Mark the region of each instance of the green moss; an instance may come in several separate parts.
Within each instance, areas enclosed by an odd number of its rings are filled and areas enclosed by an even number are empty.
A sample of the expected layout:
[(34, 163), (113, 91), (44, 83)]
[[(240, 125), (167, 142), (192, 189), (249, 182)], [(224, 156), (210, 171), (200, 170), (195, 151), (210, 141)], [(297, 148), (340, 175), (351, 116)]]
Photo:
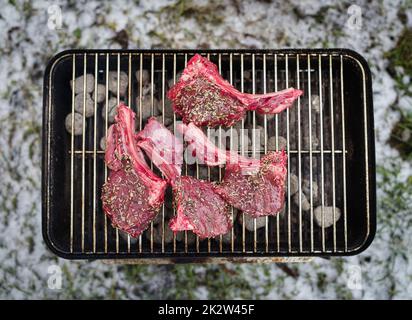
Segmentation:
[(412, 217), (411, 213), (412, 203), (412, 180), (411, 176), (406, 177), (401, 174), (401, 168), (399, 159), (388, 159), (384, 167), (378, 166), (377, 170), (379, 179), (378, 183), (378, 187), (380, 191), (380, 195), (378, 198), (378, 232), (384, 232), (388, 233), (388, 243), (389, 249), (392, 253), (388, 260), (384, 261), (386, 273), (382, 278), (386, 280), (393, 281), (393, 272), (396, 259), (402, 259), (408, 262), (409, 260), (410, 243), (409, 238), (404, 238), (404, 232), (412, 227)]
[[(378, 166), (377, 169), (377, 173), (381, 176), (381, 181), (379, 182), (379, 186), (381, 190), (386, 196), (379, 198), (381, 207), (383, 209), (389, 213), (395, 209), (396, 212), (400, 210), (404, 210), (409, 209), (408, 202), (411, 202), (411, 198), (405, 194), (405, 192), (410, 194), (412, 191), (412, 180), (410, 176), (403, 181), (400, 176), (400, 164), (393, 160), (388, 159), (388, 167)], [(387, 200), (391, 201), (388, 203), (384, 202)]]
[(77, 295), (78, 297), (78, 292), (75, 287), (74, 285), (74, 281), (72, 275), (69, 270), (66, 264), (65, 263), (62, 267), (62, 272), (64, 276), (65, 281), (63, 285), (64, 287), (64, 292), (67, 297), (71, 297), (72, 299), (76, 299)]
[(328, 283), (327, 282), (327, 275), (325, 273), (321, 272), (320, 272), (318, 273), (317, 274), (317, 286), (320, 291), (323, 292), (325, 291)]
[(28, 138), (32, 135), (36, 135), (39, 137), (40, 137), (41, 127), (37, 122), (31, 121), (29, 122), (22, 123), (27, 127), (26, 130), (24, 132), (23, 136), (23, 140), (29, 139)]
[(324, 6), (319, 9), (319, 11), (314, 14), (313, 17), (318, 24), (323, 24), (328, 11), (331, 8), (328, 6)]
[(390, 139), (389, 141), (390, 145), (398, 150), (402, 158), (406, 160), (412, 160), (412, 112), (401, 112), (401, 117), (400, 121), (396, 124), (392, 130)]
[(18, 200), (16, 195), (15, 194), (12, 198), (12, 210), (15, 211), (16, 211), (18, 203)]
[(152, 30), (148, 32), (148, 34), (150, 37), (154, 37), (160, 40), (163, 45), (169, 44), (170, 42), (169, 38), (162, 32), (161, 32), (157, 30)]
[(23, 11), (26, 15), (27, 17), (31, 17), (33, 14), (33, 9), (32, 5), (30, 1), (27, 1), (23, 3)]
[(121, 268), (123, 269), (125, 276), (130, 282), (134, 282), (135, 283), (141, 280), (142, 276), (147, 275), (148, 270), (148, 266), (144, 265), (125, 265), (125, 266)]
[(192, 0), (179, 0), (174, 3), (170, 5), (163, 8), (160, 12), (165, 13), (173, 20), (178, 20), (181, 18), (185, 18), (187, 19), (192, 18), (196, 20), (199, 24), (203, 25), (207, 24), (215, 26), (222, 23), (224, 20), (224, 15), (223, 15), (225, 8), (219, 1), (211, 1), (206, 4), (208, 5), (200, 5), (196, 3)]
[(76, 28), (73, 32), (73, 35), (76, 37), (74, 38), (80, 39), (82, 34), (82, 30), (80, 28)]
[(174, 285), (168, 293), (169, 298), (176, 299), (192, 299), (196, 298), (196, 291), (199, 287), (203, 287), (207, 290), (209, 299), (257, 298), (258, 295), (245, 278), (244, 274), (238, 265), (205, 265), (203, 269), (193, 265), (179, 265), (174, 267), (170, 270), (174, 275), (175, 280)]
[(349, 300), (353, 299), (353, 295), (351, 291), (345, 286), (338, 285), (336, 288), (336, 290), (337, 298), (340, 299), (345, 300)]
[(328, 13), (328, 11), (333, 7), (331, 6), (322, 6), (316, 13), (312, 14), (306, 14), (296, 7), (293, 8), (292, 11), (297, 18), (300, 19), (304, 19), (310, 17), (314, 19), (316, 23), (321, 24), (323, 24)]
[[(388, 70), (395, 80), (397, 88), (403, 95), (412, 96), (412, 88), (410, 83), (404, 81), (404, 77), (407, 76), (412, 77), (412, 29), (404, 29), (399, 38), (395, 47), (384, 55), (388, 59), (390, 64)], [(389, 144), (394, 148), (398, 150), (402, 158), (410, 161), (412, 158), (412, 112), (406, 112), (394, 105), (393, 108), (399, 111), (401, 115), (400, 121), (393, 127), (389, 141)], [(398, 71), (400, 67), (402, 71)]]
[(333, 264), (338, 274), (342, 274), (344, 271), (344, 260), (340, 258), (335, 258), (330, 261), (333, 263)]
[(398, 40), (397, 45), (390, 51), (385, 55), (389, 60), (392, 67), (402, 67), (406, 73), (412, 76), (412, 29), (405, 29), (402, 33)]
[(171, 298), (176, 299), (195, 299), (195, 292), (194, 292), (197, 288), (198, 284), (198, 280), (202, 281), (202, 277), (198, 277), (195, 271), (195, 266), (191, 265), (178, 265), (173, 268), (172, 271), (175, 277), (174, 289), (169, 293)]

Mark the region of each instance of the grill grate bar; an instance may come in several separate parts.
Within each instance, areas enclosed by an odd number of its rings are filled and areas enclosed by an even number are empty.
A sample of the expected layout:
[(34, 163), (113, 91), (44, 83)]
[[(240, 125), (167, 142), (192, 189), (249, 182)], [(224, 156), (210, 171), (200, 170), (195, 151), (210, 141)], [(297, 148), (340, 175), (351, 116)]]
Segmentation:
[[(297, 101), (297, 114), (298, 124), (297, 128), (298, 150), (298, 176), (299, 208), (299, 248), (301, 252), (303, 252), (302, 229), (302, 168), (301, 145), (301, 98), (299, 97)], [(297, 89), (300, 89), (300, 78), (299, 57), (299, 53), (296, 58), (297, 86), (296, 84)]]
[[(163, 126), (165, 123), (165, 56), (163, 53), (162, 58), (162, 101), (161, 99), (162, 107), (162, 120)], [(162, 253), (164, 253), (165, 249), (165, 205), (163, 202), (162, 207), (162, 219), (161, 223), (162, 233), (162, 240), (161, 247)]]
[[(150, 73), (150, 79), (151, 77), (150, 83), (151, 89), (150, 89), (151, 109), (151, 116), (155, 115), (154, 114), (154, 55), (152, 52), (151, 56)], [(153, 253), (154, 246), (154, 242), (153, 235), (154, 229), (153, 220), (150, 224), (150, 252)], [(151, 160), (150, 162), (150, 166), (153, 171), (153, 164)], [(142, 105), (140, 105), (140, 108), (142, 108)]]
[[(208, 237), (207, 242), (207, 250), (209, 254), (211, 251), (211, 241)], [(208, 181), (211, 181), (211, 169), (212, 168), (208, 167)], [(207, 135), (210, 140), (210, 130), (208, 127), (207, 131)], [(185, 68), (187, 65), (187, 54), (185, 57), (186, 61), (185, 62)], [(210, 61), (210, 54), (207, 54), (207, 57)]]
[[(235, 223), (234, 218), (234, 209), (235, 208), (231, 207), (231, 213), (233, 225), (232, 224), (231, 235), (231, 252), (234, 252), (234, 239), (235, 235), (234, 224)], [(233, 55), (231, 52), (229, 59), (230, 59), (229, 63), (230, 73), (229, 81), (233, 86)], [(230, 150), (233, 150), (233, 125), (230, 129)]]
[[(222, 134), (222, 128), (223, 127), (219, 126), (218, 131), (218, 141), (219, 139), (218, 147), (221, 148), (222, 148), (221, 141), (222, 143), (222, 138), (221, 140)], [(221, 234), (219, 237), (219, 252), (222, 253), (223, 251), (223, 237)], [(219, 54), (218, 57), (218, 66), (219, 72), (221, 75), (222, 71), (222, 67), (221, 54)], [(219, 181), (223, 180), (222, 179), (222, 169), (219, 165), (218, 171), (219, 169)]]
[[(189, 252), (188, 251), (188, 235), (187, 231), (184, 231), (185, 245), (185, 253)], [(187, 54), (186, 53), (184, 56), (184, 66), (186, 69), (188, 58)], [(187, 163), (185, 163), (185, 172), (186, 176), (188, 174), (188, 170)], [(208, 241), (208, 252), (210, 252), (210, 241)], [(209, 178), (210, 176), (210, 168), (208, 168), (209, 170)]]
[[(291, 186), (290, 177), (290, 117), (289, 112), (290, 114), (289, 107), (286, 111), (286, 115), (287, 119), (286, 123), (287, 145), (287, 159), (288, 157), (287, 166), (287, 201), (288, 199), (287, 205), (288, 209), (287, 226), (288, 251), (289, 252), (293, 251), (292, 250), (292, 246), (291, 225), (291, 210), (290, 201), (291, 197), (290, 192), (290, 184)], [(289, 85), (289, 77), (288, 79), (289, 72), (288, 65), (289, 61), (288, 58), (289, 56), (290, 55), (286, 54), (285, 59), (285, 75), (286, 89)]]
[[(279, 151), (279, 116), (277, 113), (275, 116), (275, 147), (276, 151)], [(280, 215), (279, 213), (276, 217), (276, 234), (277, 252), (280, 252)], [(275, 54), (274, 57), (274, 85), (275, 91), (278, 91), (278, 65), (277, 54)]]
[[(311, 154), (309, 153), (316, 154), (322, 154), (320, 153), (327, 154), (331, 154), (333, 150), (325, 149), (323, 151), (319, 150), (312, 150), (312, 152), (309, 150), (298, 150), (291, 149), (290, 152), (292, 154), (299, 154), (297, 153), (306, 154)], [(74, 150), (73, 152), (69, 151), (69, 154), (73, 153), (79, 155), (83, 154), (83, 150)], [(343, 152), (343, 150), (339, 149), (335, 149), (333, 152), (335, 155), (344, 153)], [(104, 156), (105, 152), (101, 150), (97, 150), (96, 152), (97, 156)], [(94, 150), (85, 150), (85, 155), (92, 155), (94, 154)], [(251, 150), (247, 152), (244, 152), (244, 154), (248, 154), (252, 155), (253, 152)], [(348, 152), (346, 149), (345, 151), (346, 155)], [(264, 147), (261, 151), (260, 149), (261, 152), (264, 151)]]
[(322, 250), (325, 251), (325, 239), (324, 216), (325, 199), (324, 190), (324, 159), (323, 150), (324, 146), (323, 127), (323, 109), (322, 78), (322, 61), (321, 56), (318, 57), (319, 69), (319, 98), (320, 102), (319, 106), (320, 112), (320, 135), (321, 157), (321, 220), (322, 246)]
[[(196, 251), (199, 252), (200, 250), (200, 242), (199, 237), (200, 236), (196, 235)], [(196, 177), (197, 179), (201, 178), (199, 176), (199, 165), (197, 161), (196, 162)]]
[[(267, 215), (265, 218), (265, 253), (269, 252), (269, 218)], [(268, 135), (267, 116), (265, 113), (264, 118), (264, 153), (267, 154)], [(264, 54), (263, 57), (263, 93), (266, 94), (266, 80), (267, 76), (266, 63), (266, 54)]]
[[(244, 137), (245, 122), (244, 118), (242, 118), (241, 123), (241, 142), (240, 146), (241, 150), (241, 155), (244, 156), (245, 144), (245, 135)], [(242, 212), (242, 247), (244, 254), (246, 251), (246, 247), (245, 240), (246, 236), (245, 219), (245, 214), (246, 213)], [(242, 94), (244, 91), (244, 56), (245, 55), (241, 54), (241, 71), (240, 73), (241, 89)]]
[[(140, 54), (139, 65), (139, 131), (141, 131), (143, 127), (143, 122), (142, 117), (143, 119), (142, 112), (142, 103), (143, 79), (143, 53)], [(143, 249), (143, 244), (142, 246), (143, 241), (142, 234), (140, 234), (139, 237), (139, 252), (141, 253)]]
[[(200, 250), (200, 240), (198, 235), (196, 235), (196, 249), (198, 253)], [(197, 160), (196, 162), (196, 178), (200, 179), (199, 178), (199, 164)]]
[[(252, 111), (252, 124), (253, 128), (252, 133), (252, 157), (255, 158), (256, 154), (256, 111), (254, 111), (256, 110)], [(255, 54), (252, 54), (252, 94), (256, 94), (256, 83), (255, 64)], [(254, 228), (254, 232), (253, 236), (254, 238), (253, 244), (254, 243), (253, 247), (253, 251), (256, 252), (257, 250), (257, 233), (256, 222), (256, 218), (253, 219)]]
[(86, 80), (87, 64), (87, 55), (85, 52), (83, 59), (83, 104), (82, 127), (82, 159), (81, 165), (82, 169), (82, 183), (81, 188), (82, 192), (81, 199), (81, 250), (83, 254), (85, 247), (85, 229), (84, 231), (85, 223), (85, 151), (86, 143), (85, 139), (86, 123), (86, 119), (85, 115), (86, 111), (86, 94), (87, 84)]
[[(176, 84), (176, 67), (177, 69), (176, 63), (177, 65), (176, 58), (176, 54), (173, 54), (173, 84)], [(176, 131), (176, 115), (177, 114), (173, 113), (173, 133), (177, 132)], [(173, 231), (173, 252), (176, 253), (176, 235)], [(173, 215), (175, 216), (176, 214), (174, 206), (173, 207)]]
[[(131, 82), (132, 74), (131, 70), (132, 60), (131, 54), (129, 54), (128, 57), (128, 95), (127, 106), (128, 104), (129, 108), (132, 108), (131, 95)], [(127, 236), (127, 250), (129, 254), (131, 251), (131, 238), (129, 234)], [(119, 77), (118, 80), (119, 81), (120, 81)]]
[(343, 203), (344, 225), (344, 248), (346, 252), (348, 248), (347, 233), (347, 214), (346, 191), (346, 150), (345, 127), (345, 123), (344, 100), (344, 86), (343, 81), (344, 77), (343, 72), (343, 57), (344, 56), (340, 55), (340, 72), (341, 106), (342, 128), (341, 126), (342, 136), (342, 148), (344, 152), (342, 159), (342, 170), (343, 192)]
[(133, 104), (131, 99), (132, 81), (132, 56), (129, 52), (128, 59), (128, 104), (130, 108)]
[(307, 86), (308, 94), (308, 114), (309, 120), (308, 118), (309, 123), (308, 127), (309, 133), (309, 176), (310, 196), (309, 194), (310, 200), (310, 251), (313, 252), (314, 250), (314, 223), (313, 200), (313, 152), (312, 148), (313, 144), (312, 139), (312, 106), (311, 83), (311, 60), (310, 56), (307, 56), (307, 61), (308, 67), (307, 65), (308, 87)]
[[(117, 106), (120, 102), (120, 53), (118, 53), (117, 56), (117, 88), (116, 90)], [(116, 253), (119, 253), (119, 229), (117, 228), (115, 228), (116, 238)]]
[[(74, 133), (72, 129), (71, 135), (71, 145), (70, 168), (70, 252), (73, 253), (73, 247), (74, 225), (74, 151)], [(72, 87), (75, 88), (76, 66), (76, 57), (74, 54), (72, 57)], [(71, 113), (72, 111), (71, 121), (71, 125), (73, 129), (74, 126), (74, 116), (75, 90), (72, 90), (72, 106)]]
[[(108, 78), (109, 70), (109, 54), (106, 54), (106, 75), (105, 80), (106, 84), (105, 93), (105, 132), (104, 130), (105, 137), (107, 137), (108, 125), (108, 110), (109, 106), (108, 101), (109, 93), (108, 86), (109, 82)], [(104, 215), (105, 227), (104, 225), (105, 231), (105, 253), (109, 252), (108, 251), (108, 224), (107, 217), (108, 216)], [(105, 182), (107, 181), (108, 173), (108, 169), (106, 163), (104, 163), (104, 178)]]
[(330, 108), (331, 118), (330, 116), (331, 122), (331, 146), (332, 152), (331, 156), (332, 162), (331, 161), (332, 169), (332, 194), (333, 216), (333, 250), (335, 253), (337, 249), (336, 246), (336, 202), (335, 179), (335, 156), (334, 152), (335, 147), (334, 136), (334, 119), (334, 115), (333, 92), (333, 77), (332, 70), (333, 72), (332, 65), (332, 57), (330, 54), (329, 59), (329, 75), (330, 97)]
[[(94, 117), (94, 122), (93, 120), (94, 125), (93, 142), (93, 253), (97, 252), (96, 251), (96, 216), (97, 198), (96, 200), (97, 194), (97, 117)], [(98, 56), (99, 55), (95, 54), (95, 66), (94, 99), (94, 114), (97, 114), (97, 94), (98, 88), (97, 90), (98, 68)]]
[[(368, 164), (369, 159), (368, 152), (368, 138), (367, 140), (368, 134), (367, 130), (368, 126), (367, 108), (366, 103), (366, 81), (362, 81), (363, 97), (363, 103), (364, 119), (365, 121), (364, 126), (365, 148), (365, 162), (366, 174), (368, 177), (369, 173)], [(369, 236), (370, 230), (370, 221), (369, 200), (369, 180), (367, 179), (365, 180), (366, 184), (366, 193), (365, 191), (366, 197), (366, 216), (367, 224), (366, 222), (367, 230), (367, 236)], [(363, 77), (364, 80), (365, 78), (365, 71), (362, 65), (361, 69)]]

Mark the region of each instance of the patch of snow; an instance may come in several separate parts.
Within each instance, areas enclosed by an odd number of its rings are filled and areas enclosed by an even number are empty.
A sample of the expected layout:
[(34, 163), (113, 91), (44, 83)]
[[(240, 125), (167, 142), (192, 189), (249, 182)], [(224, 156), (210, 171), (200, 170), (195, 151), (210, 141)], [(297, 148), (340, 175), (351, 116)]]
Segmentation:
[[(194, 17), (182, 18), (172, 23), (166, 19), (168, 13), (158, 14), (160, 10), (174, 1), (142, 1), (138, 3), (116, 0), (111, 2), (83, 1), (70, 5), (60, 2), (63, 18), (63, 29), (51, 30), (47, 28), (47, 1), (33, 2), (33, 10), (29, 13), (22, 10), (22, 1), (16, 1), (18, 9), (9, 3), (2, 6), (0, 25), (0, 42), (2, 46), (2, 58), (0, 62), (0, 79), (4, 85), (0, 87), (0, 170), (2, 177), (0, 192), (0, 298), (16, 299), (41, 298), (103, 298), (114, 292), (118, 298), (166, 297), (161, 288), (173, 285), (168, 269), (160, 266), (147, 267), (136, 282), (127, 277), (124, 268), (99, 262), (69, 261), (57, 258), (46, 249), (41, 236), (41, 185), (41, 137), (39, 131), (42, 114), (42, 76), (46, 62), (53, 54), (73, 46), (95, 48), (118, 48), (119, 44), (112, 40), (118, 30), (127, 29), (130, 47), (150, 48), (161, 41), (149, 33), (155, 30), (164, 34), (175, 48), (195, 48), (204, 43), (214, 48), (239, 47), (277, 48), (292, 47), (344, 47), (356, 50), (368, 60), (372, 71), (376, 135), (377, 164), (381, 166), (392, 166), (388, 159), (398, 159), (398, 152), (386, 144), (393, 126), (399, 119), (399, 113), (389, 107), (395, 104), (403, 110), (411, 110), (410, 98), (402, 96), (386, 69), (388, 62), (383, 54), (392, 48), (404, 26), (397, 16), (401, 1), (386, 1), (380, 2), (358, 1), (363, 17), (361, 30), (355, 32), (346, 27), (349, 6), (331, 1), (294, 1), (287, 3), (244, 2), (240, 5), (241, 15), (230, 1), (225, 2), (226, 12), (216, 12), (224, 17), (219, 26), (203, 24)], [(262, 295), (266, 284), (271, 283), (266, 298), (283, 299), (342, 298), (349, 294), (356, 299), (382, 299), (391, 297), (390, 288), (395, 285), (394, 297), (403, 299), (411, 296), (412, 263), (395, 252), (390, 231), (401, 237), (411, 233), (411, 226), (402, 226), (401, 231), (390, 225), (380, 226), (375, 240), (369, 249), (357, 257), (339, 258), (329, 260), (317, 259), (307, 264), (296, 265), (297, 278), (291, 277), (275, 265), (242, 265), (239, 269), (243, 278)], [(63, 269), (63, 290), (48, 289), (48, 267), (55, 264)], [(348, 286), (348, 268), (353, 265), (360, 266), (362, 273), (362, 290), (352, 290)], [(396, 160), (400, 166), (399, 181), (404, 181), (412, 175), (411, 163)], [(208, 298), (209, 289), (205, 284), (195, 290), (196, 297)], [(410, 254), (411, 244), (399, 243), (402, 253)], [(208, 272), (211, 266), (196, 266), (195, 270), (200, 274)], [(299, 18), (292, 12), (294, 6), (307, 17)], [(76, 29), (82, 30), (78, 43), (74, 33)], [(411, 27), (411, 10), (407, 10), (408, 24)], [(320, 21), (315, 17), (321, 10), (324, 16)], [(207, 1), (193, 1), (197, 5), (205, 5)], [(29, 156), (30, 150), (34, 150), (33, 157)], [(34, 129), (33, 134), (24, 135)], [(385, 196), (379, 189), (378, 195)]]

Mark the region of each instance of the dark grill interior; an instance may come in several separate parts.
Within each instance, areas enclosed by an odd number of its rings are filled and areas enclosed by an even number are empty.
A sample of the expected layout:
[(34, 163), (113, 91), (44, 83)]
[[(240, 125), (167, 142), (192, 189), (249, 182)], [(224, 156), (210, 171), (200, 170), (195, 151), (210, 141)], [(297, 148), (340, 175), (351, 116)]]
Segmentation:
[[(125, 97), (114, 96), (128, 105), (139, 115), (147, 113), (138, 107), (143, 98), (143, 89), (135, 75), (136, 71), (146, 69), (150, 77), (150, 90), (144, 108), (148, 108), (152, 115), (157, 99), (163, 111), (168, 107), (165, 96), (169, 83), (177, 80), (177, 74), (194, 53), (189, 51), (76, 51), (63, 53), (53, 59), (46, 72), (45, 87), (43, 193), (43, 228), (45, 239), (53, 251), (66, 258), (169, 257), (209, 257), (288, 256), (352, 254), (365, 248), (372, 239), (375, 226), (374, 163), (372, 106), (369, 69), (362, 59), (352, 52), (335, 50), (317, 50), (285, 51), (218, 51), (202, 52), (220, 67), (221, 74), (239, 90), (250, 93), (261, 93), (280, 90), (292, 86), (303, 90), (304, 94), (292, 108), (274, 117), (261, 117), (250, 111), (241, 126), (249, 129), (262, 128), (261, 145), (252, 137), (248, 152), (250, 156), (267, 153), (269, 138), (274, 137), (279, 149), (280, 136), (286, 138), (289, 160), (288, 191), (290, 191), (292, 173), (296, 176), (300, 191), (306, 186), (310, 208), (306, 211), (303, 196), (287, 194), (285, 211), (277, 216), (265, 218), (263, 227), (250, 232), (239, 221), (239, 214), (232, 233), (224, 237), (210, 240), (200, 240), (187, 233), (173, 236), (172, 242), (165, 241), (168, 221), (162, 220), (158, 229), (153, 225), (138, 239), (133, 239), (111, 227), (101, 208), (100, 191), (108, 173), (104, 163), (104, 153), (98, 144), (109, 126), (102, 116), (102, 109), (109, 99), (107, 88), (103, 103), (95, 103), (96, 116), (84, 119), (84, 135), (74, 137), (66, 131), (64, 121), (74, 106), (70, 81), (86, 73), (96, 75), (95, 83), (108, 84), (108, 71), (125, 72), (128, 76), (128, 86)], [(224, 168), (208, 168), (195, 164), (183, 166), (183, 173), (205, 179), (218, 180), (224, 175)], [(314, 211), (317, 206), (339, 208), (342, 216), (331, 226), (323, 229), (316, 221)], [(219, 134), (228, 138), (220, 140), (231, 146), (230, 131), (223, 127)], [(169, 199), (160, 214), (164, 217), (172, 207)], [(245, 139), (240, 139), (239, 153), (243, 150)], [(140, 128), (146, 121), (137, 121)], [(313, 190), (315, 182), (318, 187), (317, 193)]]

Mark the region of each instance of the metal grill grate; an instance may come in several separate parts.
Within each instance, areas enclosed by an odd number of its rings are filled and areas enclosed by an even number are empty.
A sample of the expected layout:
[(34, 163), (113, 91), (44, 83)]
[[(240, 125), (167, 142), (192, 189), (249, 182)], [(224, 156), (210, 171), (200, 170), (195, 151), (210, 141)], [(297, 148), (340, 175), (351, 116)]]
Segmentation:
[[(136, 240), (112, 227), (101, 209), (100, 190), (109, 173), (104, 163), (104, 153), (99, 144), (109, 125), (109, 71), (117, 71), (117, 93), (111, 95), (130, 106), (138, 114), (137, 129), (142, 129), (145, 123), (144, 114), (154, 115), (160, 104), (160, 119), (164, 122), (166, 118), (165, 108), (170, 108), (165, 96), (170, 84), (177, 81), (178, 75), (194, 52), (186, 51), (79, 51), (63, 53), (52, 61), (45, 76), (45, 92), (44, 227), (46, 241), (56, 253), (69, 258), (149, 257), (164, 258), (184, 257), (201, 259), (207, 257), (245, 258), (252, 256), (306, 256), (356, 253), (372, 240), (374, 229), (374, 177), (372, 121), (370, 117), (370, 76), (362, 60), (347, 51), (307, 51), (211, 51), (202, 53), (217, 65), (222, 76), (242, 92), (263, 93), (280, 90), (291, 86), (305, 91), (292, 108), (275, 116), (260, 116), (250, 111), (238, 128), (218, 128), (218, 137), (227, 136), (228, 144), (232, 148), (235, 129), (261, 129), (260, 141), (255, 133), (251, 138), (251, 150), (246, 150), (246, 137), (241, 133), (239, 152), (249, 156), (263, 155), (271, 148), (278, 150), (285, 137), (288, 157), (288, 173), (285, 211), (274, 217), (265, 217), (264, 226), (259, 229), (255, 218), (252, 232), (239, 222), (240, 214), (245, 222), (244, 213), (239, 214), (230, 235), (213, 239), (201, 240), (187, 232), (175, 236), (168, 242), (166, 215), (171, 209), (170, 199), (162, 206), (160, 227), (153, 224)], [(67, 133), (64, 127), (64, 118), (75, 111), (75, 94), (70, 87), (70, 79), (74, 88), (79, 76), (83, 75), (83, 116), (86, 112), (87, 74), (94, 74), (94, 88), (100, 83), (105, 85), (104, 99), (102, 103), (97, 103), (98, 92), (94, 91), (94, 117), (82, 118), (82, 136)], [(182, 173), (213, 181), (222, 179), (225, 168), (206, 168), (198, 164), (185, 163)], [(120, 72), (127, 73), (127, 89), (124, 95), (120, 94)], [(333, 225), (324, 228), (326, 207), (332, 207)], [(149, 73), (149, 88), (143, 88), (143, 70)], [(317, 224), (314, 213), (316, 207), (321, 207), (321, 224)], [(297, 193), (291, 195), (292, 177), (297, 177)], [(174, 131), (177, 119), (173, 114), (173, 122), (169, 127)], [(224, 139), (218, 139), (220, 148)], [(275, 140), (274, 146), (267, 143)]]

